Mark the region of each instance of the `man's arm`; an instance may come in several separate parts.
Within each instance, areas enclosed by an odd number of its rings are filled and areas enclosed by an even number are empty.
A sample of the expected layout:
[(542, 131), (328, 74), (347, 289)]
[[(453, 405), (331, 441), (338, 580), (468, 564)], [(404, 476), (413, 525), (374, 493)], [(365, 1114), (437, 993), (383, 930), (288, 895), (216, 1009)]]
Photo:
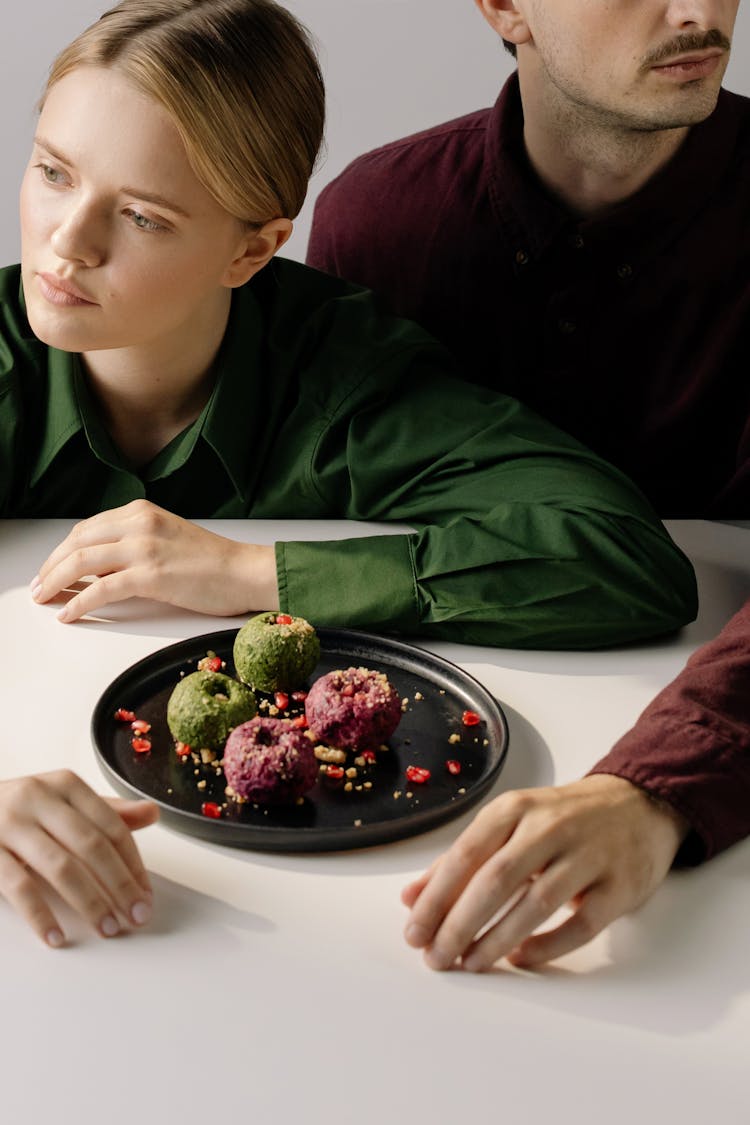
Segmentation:
[[(428, 965), (447, 969), (459, 958), (468, 970), (486, 970), (503, 955), (519, 966), (532, 967), (562, 955), (587, 942), (617, 917), (636, 908), (659, 886), (673, 862), (700, 862), (750, 834), (750, 601), (713, 641), (696, 651), (681, 674), (656, 697), (633, 727), (586, 777), (567, 786), (507, 793), (486, 805), (465, 832), (423, 877), (406, 888), (402, 897), (410, 912), (405, 934), (409, 943), (424, 950)], [(559, 907), (569, 904), (572, 914), (557, 926), (534, 933)], [(509, 911), (483, 935), (482, 928), (507, 904)]]
[(682, 673), (653, 700), (634, 726), (590, 772), (594, 774), (617, 774), (675, 808), (692, 827), (678, 855), (678, 862), (694, 863), (711, 857), (750, 833), (750, 604), (749, 600), (714, 640), (695, 651)]

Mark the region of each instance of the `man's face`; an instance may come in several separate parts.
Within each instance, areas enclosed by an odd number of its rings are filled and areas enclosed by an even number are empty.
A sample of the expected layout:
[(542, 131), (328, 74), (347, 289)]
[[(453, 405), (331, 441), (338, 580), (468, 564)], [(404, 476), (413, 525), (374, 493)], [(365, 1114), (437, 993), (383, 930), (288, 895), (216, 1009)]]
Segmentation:
[(564, 103), (607, 125), (647, 131), (693, 125), (712, 113), (729, 57), (729, 45), (740, 0), (517, 0), (516, 7), (525, 19), (529, 40), (519, 45), (519, 67), (524, 81), (542, 85), (538, 91)]

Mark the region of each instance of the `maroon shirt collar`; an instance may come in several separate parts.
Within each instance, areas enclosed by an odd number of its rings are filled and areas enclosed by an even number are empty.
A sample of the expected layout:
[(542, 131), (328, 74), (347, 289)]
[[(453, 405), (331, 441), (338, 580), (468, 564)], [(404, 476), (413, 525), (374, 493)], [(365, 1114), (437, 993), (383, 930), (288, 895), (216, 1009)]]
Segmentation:
[(675, 156), (633, 196), (591, 219), (580, 220), (544, 187), (528, 161), (523, 141), (523, 115), (517, 71), (506, 82), (490, 114), (485, 144), (485, 167), (488, 179), (488, 189), (495, 215), (512, 245), (532, 259), (540, 259), (560, 237), (582, 237), (589, 248), (621, 254), (626, 250), (629, 262), (636, 268), (654, 256), (708, 204), (735, 155), (741, 118), (732, 105), (735, 95), (721, 90), (716, 109), (705, 121), (693, 127)]

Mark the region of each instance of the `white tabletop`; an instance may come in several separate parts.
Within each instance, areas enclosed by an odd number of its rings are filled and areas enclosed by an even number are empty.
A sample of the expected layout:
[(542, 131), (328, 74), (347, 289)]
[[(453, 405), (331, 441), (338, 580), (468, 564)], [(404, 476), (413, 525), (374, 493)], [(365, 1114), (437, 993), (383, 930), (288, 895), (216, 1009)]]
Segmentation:
[[(673, 873), (647, 906), (545, 971), (532, 974), (501, 968), (488, 975), (433, 974), (403, 941), (399, 888), (432, 861), (472, 815), (431, 832), (393, 845), (340, 854), (272, 855), (218, 848), (155, 826), (138, 835), (155, 886), (157, 915), (147, 931), (105, 942), (63, 913), (72, 948), (49, 950), (0, 902), (0, 938), (7, 966), (0, 976), (2, 1120), (10, 1123), (174, 1121), (198, 1125), (246, 1117), (256, 1125), (452, 1124), (465, 1121), (651, 1123), (746, 1125), (750, 1038), (750, 842), (740, 844), (699, 870)], [(696, 564), (701, 594), (700, 619), (674, 639), (600, 653), (536, 653), (438, 644), (429, 647), (466, 667), (500, 699), (510, 722), (510, 752), (495, 790), (571, 780), (600, 757), (697, 645), (711, 637), (750, 594), (750, 530), (721, 524), (676, 522), (670, 530)], [(0, 522), (0, 633), (4, 649), (0, 682), (3, 777), (68, 765), (106, 793), (89, 741), (90, 711), (106, 684), (129, 664), (168, 642), (241, 622), (199, 617), (143, 602), (124, 604), (92, 622), (63, 627), (53, 608), (33, 605), (27, 583), (70, 525), (64, 521)], [(365, 525), (240, 523), (211, 524), (216, 530), (261, 542), (367, 533)]]

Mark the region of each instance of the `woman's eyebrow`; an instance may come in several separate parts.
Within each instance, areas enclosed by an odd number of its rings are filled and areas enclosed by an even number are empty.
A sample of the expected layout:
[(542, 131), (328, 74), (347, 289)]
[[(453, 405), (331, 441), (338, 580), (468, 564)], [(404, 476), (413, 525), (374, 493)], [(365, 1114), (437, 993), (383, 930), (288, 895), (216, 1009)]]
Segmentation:
[[(138, 188), (124, 186), (119, 189), (121, 194), (134, 196), (144, 201), (169, 210), (185, 218), (190, 218), (189, 213), (183, 208), (173, 202), (158, 194), (149, 192)], [(46, 151), (55, 159), (68, 166), (72, 166), (73, 162), (53, 146), (44, 137), (37, 135), (34, 139), (35, 144)]]

